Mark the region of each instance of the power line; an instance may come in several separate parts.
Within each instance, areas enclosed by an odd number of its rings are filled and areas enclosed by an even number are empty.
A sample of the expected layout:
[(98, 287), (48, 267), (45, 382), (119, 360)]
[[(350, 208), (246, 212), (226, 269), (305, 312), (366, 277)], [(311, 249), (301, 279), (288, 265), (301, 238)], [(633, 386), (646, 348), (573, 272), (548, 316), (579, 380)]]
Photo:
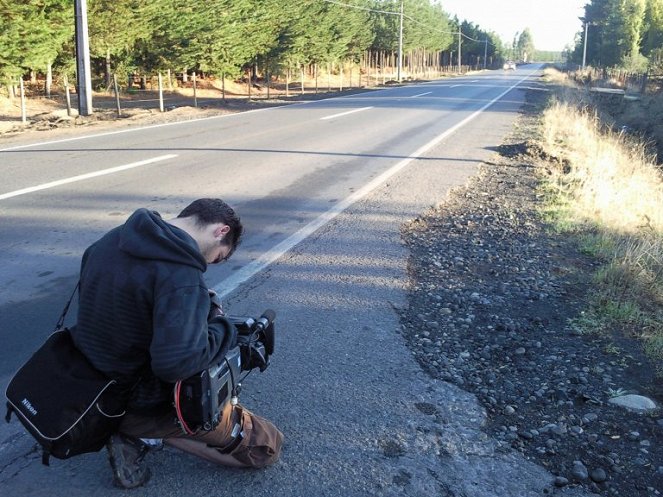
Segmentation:
[(323, 2), (356, 9), (365, 11), (385, 14), (392, 15), (400, 15), (400, 12), (386, 11), (378, 10), (351, 4), (349, 4), (333, 0), (321, 0)]
[[(323, 2), (356, 9), (359, 10), (390, 15), (396, 15), (401, 16), (401, 12), (386, 11), (373, 9), (366, 7), (359, 6), (345, 3), (334, 0), (321, 0)], [(403, 14), (403, 17), (408, 19), (417, 24), (419, 24), (429, 29), (443, 33), (456, 35), (459, 32), (454, 32), (441, 30), (434, 28), (419, 21), (410, 16)]]
[[(458, 64), (460, 72), (461, 59), (460, 55), (461, 47), (461, 41), (462, 37), (478, 43), (484, 43), (487, 51), (488, 41), (487, 33), (484, 41), (477, 40), (467, 35), (463, 34), (460, 24), (458, 26), (458, 31), (448, 31), (436, 28), (421, 22), (403, 13), (403, 8), (404, 2), (401, 0), (401, 7), (400, 12), (386, 11), (346, 3), (335, 0), (320, 0), (324, 2), (340, 6), (373, 13), (377, 13), (389, 15), (399, 15), (401, 22), (399, 38), (399, 82), (400, 76), (401, 50), (403, 23), (403, 19), (406, 18), (412, 22), (420, 25), (431, 31), (445, 34), (458, 35)], [(490, 45), (496, 48), (498, 47), (490, 41)], [(485, 60), (486, 55), (483, 56)]]
[[(339, 6), (351, 8), (364, 11), (392, 15), (396, 15), (401, 16), (400, 12), (387, 11), (374, 9), (346, 3), (335, 0), (320, 0), (326, 3), (334, 4)], [(431, 30), (446, 34), (458, 35), (459, 31), (447, 31), (436, 28), (421, 22), (410, 16), (403, 14), (403, 17), (406, 18), (415, 23), (425, 27)], [(482, 43), (486, 40), (477, 40), (466, 35), (460, 29), (460, 35), (468, 40)], [(497, 47), (494, 43), (490, 42), (488, 43), (492, 46)]]

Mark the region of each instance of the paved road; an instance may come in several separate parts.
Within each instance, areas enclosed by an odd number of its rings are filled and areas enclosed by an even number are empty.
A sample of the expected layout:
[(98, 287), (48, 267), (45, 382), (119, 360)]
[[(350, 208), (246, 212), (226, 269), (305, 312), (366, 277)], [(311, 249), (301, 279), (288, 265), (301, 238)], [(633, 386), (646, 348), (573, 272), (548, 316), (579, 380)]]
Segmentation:
[[(509, 130), (524, 97), (519, 87), (530, 86), (539, 69), (528, 65), (514, 72), (491, 72), (244, 114), (38, 143), (14, 143), (0, 151), (0, 217), (0, 249), (5, 263), (0, 267), (1, 385), (48, 333), (76, 281), (81, 252), (107, 230), (121, 223), (137, 207), (148, 206), (169, 217), (198, 196), (220, 196), (236, 207), (248, 229), (245, 242), (231, 262), (208, 272), (208, 283), (222, 293), (230, 313), (257, 314), (268, 306), (277, 310), (279, 339), (271, 368), (246, 380), (242, 402), (279, 424), (287, 439), (281, 463), (263, 472), (220, 470), (170, 450), (150, 455), (155, 480), (135, 494), (205, 496), (211, 494), (321, 496), (406, 495), (539, 495), (551, 476), (514, 455), (495, 455), (493, 444), (479, 431), (484, 414), (471, 395), (427, 378), (416, 365), (399, 334), (397, 309), (405, 303), (407, 253), (400, 240), (399, 226), (444, 197), (449, 188), (463, 184)], [(0, 428), (0, 494), (14, 496), (60, 496), (115, 495), (103, 451), (42, 467), (29, 439), (15, 423)]]

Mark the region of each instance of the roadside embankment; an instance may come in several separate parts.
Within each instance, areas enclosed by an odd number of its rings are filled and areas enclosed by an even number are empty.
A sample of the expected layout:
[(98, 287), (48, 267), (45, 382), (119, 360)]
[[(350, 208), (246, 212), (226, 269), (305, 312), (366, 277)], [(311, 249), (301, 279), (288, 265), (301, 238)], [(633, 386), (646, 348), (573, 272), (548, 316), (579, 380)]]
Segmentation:
[[(600, 494), (635, 497), (660, 495), (663, 483), (663, 391), (657, 369), (661, 359), (641, 339), (662, 310), (651, 299), (655, 294), (626, 291), (627, 280), (610, 275), (616, 260), (623, 274), (631, 272), (622, 265), (629, 258), (616, 250), (611, 257), (588, 248), (587, 240), (599, 240), (600, 231), (632, 237), (637, 230), (626, 233), (587, 217), (596, 209), (572, 194), (572, 187), (582, 185), (593, 191), (578, 164), (586, 162), (577, 156), (585, 146), (566, 148), (565, 156), (546, 147), (543, 118), (550, 99), (544, 92), (530, 91), (520, 122), (494, 162), (483, 165), (480, 173), (463, 188), (453, 191), (445, 201), (405, 227), (402, 234), (411, 251), (409, 266), (411, 281), (408, 309), (402, 313), (402, 328), (414, 356), (432, 377), (447, 381), (474, 393), (489, 414), (485, 430), (497, 439), (503, 451), (517, 451), (552, 471), (559, 492), (578, 486)], [(627, 213), (631, 200), (618, 201), (620, 192), (614, 192), (605, 212), (644, 218), (644, 214)], [(568, 138), (582, 134), (574, 113), (559, 121)], [(660, 251), (646, 268), (635, 265), (642, 278), (661, 265)], [(633, 405), (628, 409), (613, 402), (643, 400), (642, 410)], [(625, 315), (616, 311), (639, 302), (638, 313)], [(574, 220), (565, 215), (573, 208), (584, 215)], [(560, 145), (564, 139), (555, 134), (549, 143)], [(640, 173), (632, 173), (626, 183), (639, 181)], [(599, 171), (596, 179), (606, 181), (605, 172)], [(656, 402), (660, 409), (653, 409), (646, 402)], [(633, 296), (627, 302), (616, 297)]]

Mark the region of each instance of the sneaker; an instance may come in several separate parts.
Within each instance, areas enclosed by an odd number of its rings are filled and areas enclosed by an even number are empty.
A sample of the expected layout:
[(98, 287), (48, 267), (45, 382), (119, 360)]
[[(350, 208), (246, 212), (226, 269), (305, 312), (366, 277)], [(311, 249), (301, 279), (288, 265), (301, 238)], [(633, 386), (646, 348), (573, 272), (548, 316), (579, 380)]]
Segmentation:
[(161, 450), (165, 447), (164, 446), (163, 439), (147, 438), (140, 438), (140, 441), (147, 446), (150, 451)]
[(127, 489), (135, 488), (145, 484), (149, 479), (151, 474), (149, 469), (143, 460), (149, 449), (148, 445), (143, 444), (140, 440), (134, 439), (118, 434), (113, 434), (107, 443), (107, 447), (110, 464), (113, 471), (114, 482), (116, 486)]

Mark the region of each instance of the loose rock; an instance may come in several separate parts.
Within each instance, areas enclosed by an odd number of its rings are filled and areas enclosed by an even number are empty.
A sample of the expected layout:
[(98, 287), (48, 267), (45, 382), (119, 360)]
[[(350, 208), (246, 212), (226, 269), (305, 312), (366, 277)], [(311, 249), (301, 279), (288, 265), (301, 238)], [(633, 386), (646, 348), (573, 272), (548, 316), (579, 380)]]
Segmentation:
[(657, 406), (655, 402), (649, 398), (644, 396), (631, 394), (610, 398), (608, 402), (614, 405), (620, 406), (634, 411), (643, 412), (653, 411), (657, 409)]

